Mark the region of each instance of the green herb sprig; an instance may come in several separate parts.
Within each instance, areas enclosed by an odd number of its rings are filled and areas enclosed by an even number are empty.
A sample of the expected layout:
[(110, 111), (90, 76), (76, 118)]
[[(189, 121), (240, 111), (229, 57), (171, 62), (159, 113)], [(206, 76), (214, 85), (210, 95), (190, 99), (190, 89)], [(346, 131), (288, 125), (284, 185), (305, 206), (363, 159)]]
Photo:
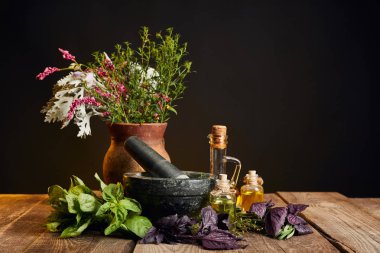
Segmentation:
[(90, 188), (86, 186), (82, 180), (76, 176), (72, 176), (69, 190), (64, 189), (58, 185), (54, 185), (48, 188), (49, 204), (53, 207), (53, 211), (49, 216), (46, 226), (49, 231), (54, 232), (61, 232), (60, 238), (66, 238), (79, 236), (80, 234), (91, 226), (95, 229), (104, 229), (104, 234), (109, 235), (117, 231), (131, 233), (142, 238), (152, 226), (148, 218), (140, 215), (142, 210), (140, 204), (134, 199), (124, 197), (124, 191), (123, 186), (119, 183), (106, 185), (96, 173), (95, 177), (100, 183), (102, 193), (101, 197), (97, 196)]

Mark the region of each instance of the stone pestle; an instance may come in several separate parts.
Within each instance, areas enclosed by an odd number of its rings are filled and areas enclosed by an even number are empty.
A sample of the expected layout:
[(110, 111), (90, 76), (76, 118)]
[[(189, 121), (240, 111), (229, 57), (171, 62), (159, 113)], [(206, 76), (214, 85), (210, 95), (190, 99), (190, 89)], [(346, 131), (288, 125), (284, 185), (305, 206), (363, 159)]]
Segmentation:
[(147, 171), (154, 177), (167, 178), (184, 179), (188, 179), (189, 177), (175, 166), (164, 158), (144, 142), (139, 139), (139, 138), (135, 136), (130, 136), (125, 142), (124, 147), (126, 150), (139, 164), (142, 167)]

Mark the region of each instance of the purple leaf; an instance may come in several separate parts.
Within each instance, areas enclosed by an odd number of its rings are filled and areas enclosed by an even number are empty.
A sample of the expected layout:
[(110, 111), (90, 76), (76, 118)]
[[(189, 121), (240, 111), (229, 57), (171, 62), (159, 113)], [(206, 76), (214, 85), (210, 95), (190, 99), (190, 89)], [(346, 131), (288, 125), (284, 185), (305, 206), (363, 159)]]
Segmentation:
[(211, 206), (210, 206), (203, 208), (201, 211), (202, 220), (200, 228), (200, 234), (202, 234), (202, 235), (210, 233), (210, 231), (217, 229), (218, 217), (217, 213), (213, 210)]
[(300, 224), (298, 225), (294, 225), (296, 231), (298, 235), (303, 235), (313, 233), (313, 232), (310, 227), (306, 224)]
[(309, 205), (299, 204), (288, 204), (288, 210), (290, 214), (292, 214), (296, 215), (301, 212), (305, 210), (308, 206)]
[(249, 211), (250, 213), (254, 213), (256, 215), (260, 218), (263, 218), (265, 214), (267, 209), (275, 205), (271, 200), (270, 201), (264, 202), (253, 203), (250, 208)]
[(157, 227), (161, 229), (168, 230), (174, 227), (175, 226), (178, 219), (178, 215), (176, 214), (174, 215), (167, 216), (162, 218), (157, 221)]
[(204, 236), (200, 238), (202, 245), (205, 249), (220, 250), (239, 249), (244, 247), (247, 245), (241, 245), (237, 243), (239, 242), (238, 241), (242, 240), (229, 232), (225, 230), (216, 229), (216, 230), (211, 231), (209, 234)]
[(153, 226), (148, 230), (148, 231), (144, 238), (141, 241), (141, 243), (146, 244), (150, 244), (154, 243), (158, 244), (162, 242), (164, 238), (164, 234), (160, 232), (161, 231)]
[(289, 224), (294, 225), (307, 224), (307, 222), (302, 218), (296, 215), (294, 215), (290, 213), (287, 216), (287, 220)]
[(268, 234), (272, 236), (276, 236), (279, 232), (280, 231), (282, 226), (284, 225), (287, 214), (287, 208), (285, 207), (276, 207), (271, 209), (270, 209), (266, 216), (265, 217), (265, 229)]
[(187, 232), (188, 232), (187, 226), (188, 227), (193, 225), (193, 224), (192, 220), (187, 216), (185, 215), (175, 221), (177, 222), (175, 224), (176, 232), (179, 234), (183, 234)]

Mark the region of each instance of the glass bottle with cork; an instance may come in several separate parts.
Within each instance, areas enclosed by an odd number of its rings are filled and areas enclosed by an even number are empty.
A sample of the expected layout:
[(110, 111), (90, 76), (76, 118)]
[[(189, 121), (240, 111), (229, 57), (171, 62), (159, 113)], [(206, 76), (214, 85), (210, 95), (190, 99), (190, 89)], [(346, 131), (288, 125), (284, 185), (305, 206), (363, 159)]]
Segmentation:
[(208, 135), (210, 147), (210, 173), (217, 177), (221, 174), (227, 174), (226, 165), (229, 161), (230, 162), (235, 164), (235, 168), (230, 181), (231, 188), (236, 188), (237, 183), (240, 173), (241, 168), (241, 164), (240, 160), (236, 158), (231, 156), (227, 156), (227, 138), (228, 140), (227, 131), (227, 127), (223, 125), (213, 125), (210, 134)]
[[(261, 184), (263, 183), (261, 178), (258, 175), (255, 170), (250, 170), (248, 174), (246, 175), (244, 179), (246, 184), (242, 186), (240, 191), (241, 197), (241, 209), (244, 211), (249, 211), (250, 208), (253, 203), (259, 202), (263, 202), (264, 200), (264, 189)], [(259, 182), (259, 179), (261, 179), (261, 182)]]
[(216, 181), (216, 185), (214, 190), (210, 194), (210, 202), (213, 209), (219, 214), (224, 214), (228, 215), (228, 228), (233, 230), (235, 227), (235, 223), (234, 225), (236, 214), (236, 191), (231, 188), (230, 180), (227, 179), (227, 174), (220, 174), (219, 177)]

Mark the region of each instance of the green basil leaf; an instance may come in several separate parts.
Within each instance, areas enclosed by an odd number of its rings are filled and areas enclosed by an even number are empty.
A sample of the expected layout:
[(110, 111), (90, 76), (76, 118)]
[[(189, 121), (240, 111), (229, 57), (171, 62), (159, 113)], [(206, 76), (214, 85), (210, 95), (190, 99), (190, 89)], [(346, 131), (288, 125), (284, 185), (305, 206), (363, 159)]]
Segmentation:
[(136, 200), (128, 198), (125, 198), (119, 201), (119, 205), (128, 210), (135, 212), (136, 214), (140, 214), (142, 210), (141, 211), (141, 206)]
[(116, 186), (115, 193), (114, 191), (114, 195), (118, 201), (119, 200), (120, 200), (124, 198), (124, 189), (121, 183), (119, 181)]
[(117, 200), (116, 199), (113, 193), (115, 191), (116, 185), (114, 184), (110, 184), (104, 188), (102, 192), (102, 196), (104, 200), (113, 202)]
[(61, 222), (51, 222), (46, 224), (47, 229), (51, 232), (56, 232), (60, 231), (59, 228), (59, 227), (61, 224)]
[(141, 238), (143, 238), (146, 234), (148, 230), (152, 227), (152, 223), (149, 220), (149, 219), (143, 216), (135, 215), (131, 215), (133, 216), (129, 216), (124, 224), (128, 229)]
[(119, 181), (117, 184), (110, 184), (106, 186), (103, 190), (102, 195), (104, 200), (114, 202), (124, 198), (124, 190), (122, 185), (121, 185)]
[(81, 211), (86, 212), (93, 212), (97, 209), (98, 203), (95, 197), (89, 194), (83, 193), (81, 193), (78, 198), (78, 199), (80, 206)]
[(67, 209), (67, 202), (65, 199), (65, 197), (67, 193), (67, 191), (61, 187), (57, 185), (53, 185), (48, 188), (48, 192), (49, 198), (48, 202), (54, 209), (62, 211), (66, 211)]
[(85, 186), (84, 182), (78, 177), (74, 175), (72, 175), (72, 181), (74, 186), (80, 185)]
[(128, 211), (126, 209), (122, 208), (120, 208), (119, 205), (115, 213), (114, 212), (116, 221), (121, 222), (119, 223), (124, 223), (125, 219), (126, 220), (128, 213)]
[(115, 220), (113, 220), (109, 226), (104, 230), (104, 234), (107, 235), (111, 234), (112, 233), (118, 229), (119, 229), (119, 228), (122, 223)]
[(85, 222), (75, 225), (67, 227), (65, 230), (63, 230), (60, 236), (62, 238), (66, 238), (79, 236), (89, 225), (91, 222), (91, 217), (89, 217)]
[(110, 209), (110, 204), (111, 203), (107, 202), (105, 203), (99, 207), (99, 208), (96, 213), (96, 216), (102, 216), (107, 213)]
[(68, 209), (69, 213), (75, 214), (79, 212), (77, 211), (80, 211), (80, 207), (79, 203), (78, 198), (77, 196), (71, 193), (68, 193), (65, 198), (68, 204)]
[(84, 185), (76, 185), (78, 186), (71, 187), (68, 192), (78, 196), (82, 193), (90, 194), (91, 195), (95, 196), (95, 195), (92, 191), (91, 189)]
[(97, 180), (98, 181), (99, 181), (101, 188), (102, 192), (107, 185), (101, 180), (101, 179), (97, 173), (95, 173), (95, 177)]
[(76, 216), (76, 220), (77, 224), (79, 224), (82, 217), (82, 213), (80, 213), (78, 212)]

